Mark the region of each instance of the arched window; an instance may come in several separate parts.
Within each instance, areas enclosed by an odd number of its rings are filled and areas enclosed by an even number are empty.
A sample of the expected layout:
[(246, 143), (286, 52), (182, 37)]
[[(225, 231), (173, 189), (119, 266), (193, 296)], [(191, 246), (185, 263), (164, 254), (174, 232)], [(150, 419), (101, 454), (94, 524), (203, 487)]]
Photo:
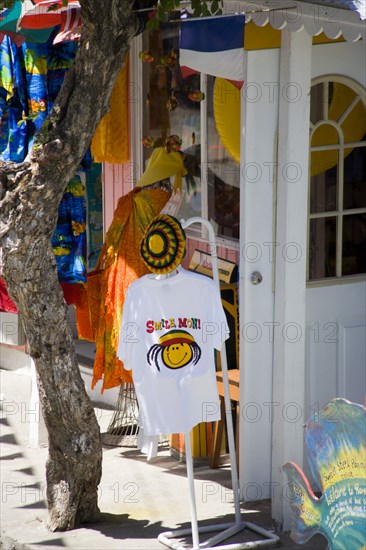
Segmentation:
[(310, 163), (309, 216), (308, 244), (309, 248), (308, 261), (308, 281), (328, 278), (341, 277), (366, 273), (366, 106), (365, 91), (360, 85), (349, 79), (328, 76), (315, 79), (311, 89), (310, 137), (311, 148)]

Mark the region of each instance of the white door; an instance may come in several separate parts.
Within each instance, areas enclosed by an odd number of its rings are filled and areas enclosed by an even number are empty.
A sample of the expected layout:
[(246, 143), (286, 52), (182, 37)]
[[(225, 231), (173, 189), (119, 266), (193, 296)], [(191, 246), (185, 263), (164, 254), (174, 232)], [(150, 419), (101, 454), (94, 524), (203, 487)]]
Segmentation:
[(307, 387), (306, 398), (309, 415), (316, 412), (335, 397), (342, 397), (357, 403), (364, 403), (366, 388), (366, 282), (353, 283), (322, 288), (309, 288), (306, 293), (307, 311), (307, 343), (306, 347), (307, 373)]
[(313, 55), (316, 77), (313, 81), (311, 97), (311, 151), (309, 203), (308, 250), (308, 264), (306, 300), (306, 410), (308, 418), (335, 397), (342, 397), (357, 403), (364, 403), (366, 391), (366, 115), (365, 78), (366, 54), (362, 44), (337, 44), (322, 50), (322, 55)]

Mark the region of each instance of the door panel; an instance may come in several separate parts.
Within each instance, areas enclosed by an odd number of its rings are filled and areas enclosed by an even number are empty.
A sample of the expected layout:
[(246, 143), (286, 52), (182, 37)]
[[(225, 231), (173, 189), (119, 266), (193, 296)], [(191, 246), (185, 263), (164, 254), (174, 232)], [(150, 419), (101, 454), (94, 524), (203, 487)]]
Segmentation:
[[(306, 328), (306, 377), (304, 422), (336, 397), (341, 397), (356, 403), (364, 403), (366, 390), (366, 281), (349, 284), (341, 284), (306, 289)], [(304, 456), (304, 471), (310, 483), (314, 489), (318, 489), (312, 477), (306, 457)]]
[(364, 403), (365, 399), (366, 383), (366, 344), (365, 339), (366, 329), (365, 324), (361, 320), (360, 324), (348, 325), (341, 326), (340, 334), (338, 360), (339, 382), (339, 397), (344, 397), (351, 401), (359, 403)]
[(350, 284), (343, 284), (314, 288), (308, 288), (306, 293), (307, 319), (306, 368), (307, 373), (306, 388), (306, 420), (318, 406), (321, 408), (334, 397), (343, 397), (353, 402), (364, 403), (366, 384), (366, 281)]

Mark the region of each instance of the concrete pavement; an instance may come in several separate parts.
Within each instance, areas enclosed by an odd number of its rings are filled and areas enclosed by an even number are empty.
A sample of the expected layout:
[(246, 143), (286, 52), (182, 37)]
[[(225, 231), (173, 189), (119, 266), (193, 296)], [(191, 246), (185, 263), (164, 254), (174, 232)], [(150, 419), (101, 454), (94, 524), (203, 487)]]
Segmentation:
[[(150, 461), (135, 448), (104, 446), (103, 473), (99, 495), (99, 506), (103, 516), (99, 523), (84, 526), (69, 532), (55, 533), (48, 531), (46, 526), (47, 510), (45, 502), (45, 465), (48, 451), (45, 445), (35, 448), (30, 445), (30, 424), (39, 412), (29, 409), (31, 378), (26, 368), (15, 371), (0, 370), (1, 412), (0, 416), (1, 438), (1, 548), (7, 550), (68, 548), (109, 550), (160, 549), (167, 548), (156, 539), (160, 532), (190, 526), (189, 492), (185, 464), (170, 455), (168, 446), (159, 448), (158, 456)], [(234, 522), (234, 513), (229, 466), (214, 470), (208, 468), (206, 460), (195, 461), (194, 475), (198, 522), (200, 526)], [(242, 504), (242, 520), (251, 522), (271, 531), (270, 505), (269, 500)], [(275, 547), (284, 550), (326, 550), (326, 540), (319, 536), (304, 545), (297, 545), (289, 537), (289, 533), (280, 533), (280, 541)], [(99, 402), (95, 409), (102, 432), (106, 432), (113, 413), (112, 408)], [(247, 529), (223, 544), (255, 540), (262, 538)], [(209, 537), (201, 535), (199, 540)]]

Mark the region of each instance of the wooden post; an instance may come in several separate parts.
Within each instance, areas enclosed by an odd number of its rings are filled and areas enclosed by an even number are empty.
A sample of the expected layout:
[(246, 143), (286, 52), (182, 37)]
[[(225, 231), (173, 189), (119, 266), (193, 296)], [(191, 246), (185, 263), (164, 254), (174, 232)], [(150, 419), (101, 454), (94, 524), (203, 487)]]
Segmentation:
[(280, 63), (278, 161), (278, 172), (276, 234), (275, 304), (274, 327), (273, 414), (272, 451), (272, 515), (279, 529), (288, 530), (291, 525), (289, 506), (289, 494), (282, 467), (287, 461), (293, 461), (301, 467), (303, 460), (303, 426), (306, 414), (304, 410), (305, 396), (305, 306), (307, 239), (308, 172), (309, 150), (309, 129), (312, 38), (303, 30), (297, 33), (284, 30), (282, 36)]

